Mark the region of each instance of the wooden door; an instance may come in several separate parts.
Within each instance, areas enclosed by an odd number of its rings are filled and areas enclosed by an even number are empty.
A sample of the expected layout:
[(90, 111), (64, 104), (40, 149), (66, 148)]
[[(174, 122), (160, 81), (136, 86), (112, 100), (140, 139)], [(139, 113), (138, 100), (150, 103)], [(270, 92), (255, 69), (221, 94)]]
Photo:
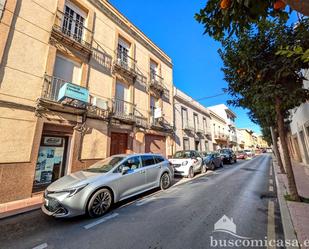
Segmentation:
[(110, 155), (122, 154), (126, 154), (127, 153), (128, 145), (128, 134), (124, 133), (111, 133), (111, 142)]

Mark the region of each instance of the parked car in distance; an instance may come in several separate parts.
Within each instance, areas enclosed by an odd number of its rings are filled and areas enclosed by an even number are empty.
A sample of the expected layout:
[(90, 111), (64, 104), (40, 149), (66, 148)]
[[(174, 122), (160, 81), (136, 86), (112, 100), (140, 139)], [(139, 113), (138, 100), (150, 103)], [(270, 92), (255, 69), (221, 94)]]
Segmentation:
[(237, 157), (237, 159), (247, 159), (248, 156), (245, 151), (241, 150), (242, 151), (239, 151), (236, 153)]
[(223, 163), (221, 157), (221, 155), (217, 152), (202, 152), (203, 156), (204, 164), (205, 164), (207, 169), (214, 170), (217, 168), (222, 167), (223, 167)]
[(252, 158), (254, 156), (254, 152), (251, 150), (246, 149), (246, 150), (243, 151), (247, 154), (248, 157)]
[(67, 175), (59, 179), (48, 186), (44, 194), (45, 201), (42, 207), (43, 212), (48, 215), (56, 217), (70, 217), (85, 214), (85, 213), (92, 217), (97, 217), (101, 216), (107, 212), (112, 204), (157, 187), (166, 189), (170, 187), (173, 176), (173, 169), (167, 159), (160, 155), (156, 154), (138, 154), (124, 155), (115, 155), (99, 161), (88, 168), (84, 170)]
[(174, 154), (173, 158), (169, 160), (171, 163), (174, 169), (174, 173), (175, 175), (179, 175), (191, 178), (193, 178), (195, 173), (199, 172), (204, 173), (207, 171), (206, 165), (204, 165), (202, 157), (197, 151), (193, 150), (186, 150), (184, 151), (178, 151)]
[(223, 163), (230, 163), (228, 164), (236, 163), (237, 161), (236, 155), (232, 149), (226, 149), (228, 148), (219, 150), (219, 152), (223, 161)]

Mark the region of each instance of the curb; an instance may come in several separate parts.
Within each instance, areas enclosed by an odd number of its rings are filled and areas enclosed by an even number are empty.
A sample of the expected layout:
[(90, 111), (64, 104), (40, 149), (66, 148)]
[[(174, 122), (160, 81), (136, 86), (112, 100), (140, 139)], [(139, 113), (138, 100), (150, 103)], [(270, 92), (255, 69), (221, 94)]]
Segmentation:
[[(272, 162), (275, 178), (277, 189), (277, 195), (279, 203), (280, 210), (283, 229), (285, 240), (293, 241), (297, 240), (299, 245), (299, 242), (296, 235), (291, 216), (284, 195), (284, 190), (282, 184), (280, 184), (277, 175), (278, 174), (276, 170), (274, 159), (273, 158)], [(291, 246), (286, 246), (286, 249), (297, 249), (301, 248), (299, 246), (295, 247), (290, 245)]]

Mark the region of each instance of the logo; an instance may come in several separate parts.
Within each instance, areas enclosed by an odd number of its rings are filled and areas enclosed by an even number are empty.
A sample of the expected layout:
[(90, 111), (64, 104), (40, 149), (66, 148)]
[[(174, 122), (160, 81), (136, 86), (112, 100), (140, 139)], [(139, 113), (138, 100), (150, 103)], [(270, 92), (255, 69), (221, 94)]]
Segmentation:
[(245, 237), (237, 235), (236, 230), (236, 225), (233, 221), (233, 218), (230, 218), (225, 215), (223, 215), (214, 225), (214, 231), (212, 232), (221, 232), (226, 233), (238, 238), (243, 239), (250, 239), (249, 237)]

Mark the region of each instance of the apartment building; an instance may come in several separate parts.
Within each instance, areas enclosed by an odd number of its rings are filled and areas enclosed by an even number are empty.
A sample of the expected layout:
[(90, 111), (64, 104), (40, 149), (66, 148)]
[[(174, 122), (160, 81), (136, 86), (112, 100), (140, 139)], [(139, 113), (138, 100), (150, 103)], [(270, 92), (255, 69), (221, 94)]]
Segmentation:
[(41, 0), (31, 1), (2, 1), (4, 7), (0, 16), (0, 142), (0, 203), (29, 198), (40, 193), (52, 182), (64, 175), (87, 167), (93, 163), (110, 155), (121, 153), (142, 152), (158, 152), (167, 156), (171, 155), (173, 148), (173, 69), (171, 59), (124, 16), (107, 1), (101, 0)]
[(237, 149), (237, 136), (236, 131), (235, 120), (237, 117), (235, 113), (224, 104), (221, 104), (217, 105), (208, 107), (209, 109), (210, 110), (225, 120), (226, 126), (224, 127), (225, 133), (224, 135), (227, 135), (227, 147), (232, 149), (235, 150)]
[(174, 88), (174, 111), (175, 133), (175, 147), (176, 151), (181, 150), (189, 150), (189, 149), (201, 151), (213, 151), (211, 128), (211, 121), (210, 115), (208, 109), (177, 88)]

